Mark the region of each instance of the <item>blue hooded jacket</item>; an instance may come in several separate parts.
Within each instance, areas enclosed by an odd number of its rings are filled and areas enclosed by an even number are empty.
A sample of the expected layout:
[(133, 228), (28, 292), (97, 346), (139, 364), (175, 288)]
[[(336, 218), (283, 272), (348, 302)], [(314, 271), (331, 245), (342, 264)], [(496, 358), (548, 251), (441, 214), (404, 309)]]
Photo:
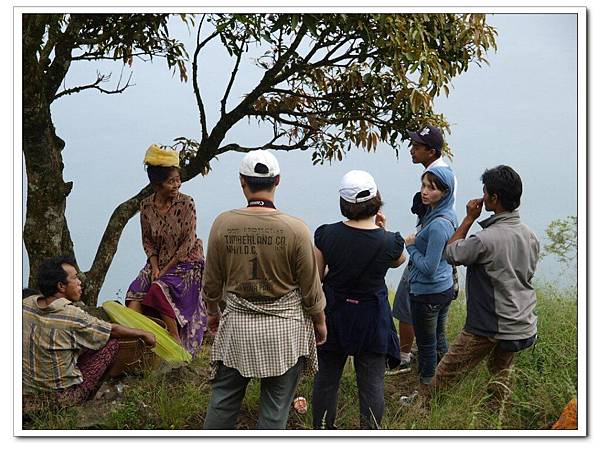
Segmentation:
[(435, 294), (445, 292), (453, 286), (452, 269), (443, 256), (446, 244), (455, 231), (458, 224), (456, 213), (453, 206), (455, 185), (453, 171), (448, 167), (434, 167), (427, 170), (437, 176), (449, 188), (434, 209), (429, 207), (422, 220), (422, 229), (417, 233), (415, 244), (405, 247), (410, 255), (410, 293), (415, 295)]

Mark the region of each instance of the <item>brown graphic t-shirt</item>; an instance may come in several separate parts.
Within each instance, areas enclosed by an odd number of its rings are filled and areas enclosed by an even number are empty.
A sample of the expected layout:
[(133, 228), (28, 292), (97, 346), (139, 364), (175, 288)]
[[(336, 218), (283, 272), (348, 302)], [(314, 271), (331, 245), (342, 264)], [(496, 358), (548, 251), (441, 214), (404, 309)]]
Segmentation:
[(244, 208), (224, 212), (217, 217), (210, 231), (205, 273), (203, 293), (206, 302), (219, 302), (224, 292), (230, 292), (249, 300), (256, 299), (279, 298), (295, 289), (300, 289), (303, 299), (304, 308), (308, 314), (312, 315), (324, 310), (325, 300), (320, 281), (310, 233), (307, 227), (301, 220), (276, 210), (259, 208)]

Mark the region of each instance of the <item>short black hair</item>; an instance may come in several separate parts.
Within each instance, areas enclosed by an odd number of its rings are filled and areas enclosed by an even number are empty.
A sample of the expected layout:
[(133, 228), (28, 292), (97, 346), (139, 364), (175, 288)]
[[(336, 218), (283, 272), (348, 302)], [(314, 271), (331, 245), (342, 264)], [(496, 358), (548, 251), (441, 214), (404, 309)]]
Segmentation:
[(31, 288), (27, 287), (22, 289), (22, 299), (24, 299), (30, 296), (34, 295), (38, 295), (42, 294), (36, 289)]
[(276, 184), (279, 175), (272, 177), (256, 177), (239, 174), (244, 179), (247, 186), (251, 193), (256, 193), (262, 191), (272, 191)]
[(440, 149), (438, 149), (433, 147), (429, 147), (429, 149), (434, 150), (436, 158), (437, 158), (441, 157), (442, 153), (441, 147)]
[(340, 211), (343, 216), (351, 220), (359, 220), (371, 217), (376, 215), (383, 205), (383, 202), (379, 190), (373, 198), (364, 202), (354, 203), (349, 202), (340, 197)]
[(488, 195), (496, 194), (503, 208), (508, 211), (513, 211), (520, 206), (520, 198), (522, 194), (522, 182), (518, 173), (510, 167), (505, 165), (500, 165), (491, 169), (487, 169), (481, 176), (481, 180), (485, 187)]
[(147, 164), (147, 172), (149, 180), (152, 185), (158, 185), (166, 181), (170, 173), (174, 170), (178, 171), (181, 176), (181, 171), (179, 167), (173, 166), (158, 166)]
[(76, 263), (73, 258), (66, 256), (61, 256), (55, 258), (44, 260), (40, 265), (38, 269), (37, 278), (38, 289), (44, 297), (48, 297), (54, 294), (58, 291), (58, 283), (66, 283), (68, 274), (66, 272), (62, 267), (63, 264), (67, 264), (77, 268)]
[(422, 179), (426, 177), (428, 178), (429, 182), (433, 184), (434, 187), (438, 190), (445, 192), (449, 190), (449, 186), (441, 180), (438, 176), (431, 172), (425, 171), (422, 176)]

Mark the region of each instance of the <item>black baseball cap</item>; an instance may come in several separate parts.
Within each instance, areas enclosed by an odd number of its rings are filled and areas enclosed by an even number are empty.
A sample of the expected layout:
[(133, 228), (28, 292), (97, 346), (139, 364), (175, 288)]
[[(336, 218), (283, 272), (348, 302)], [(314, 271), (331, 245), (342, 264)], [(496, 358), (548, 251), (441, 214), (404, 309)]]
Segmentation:
[(444, 140), (442, 133), (440, 129), (434, 126), (429, 125), (425, 125), (421, 130), (415, 132), (410, 130), (408, 133), (412, 141), (425, 145), (429, 148), (432, 148), (441, 151), (443, 146)]

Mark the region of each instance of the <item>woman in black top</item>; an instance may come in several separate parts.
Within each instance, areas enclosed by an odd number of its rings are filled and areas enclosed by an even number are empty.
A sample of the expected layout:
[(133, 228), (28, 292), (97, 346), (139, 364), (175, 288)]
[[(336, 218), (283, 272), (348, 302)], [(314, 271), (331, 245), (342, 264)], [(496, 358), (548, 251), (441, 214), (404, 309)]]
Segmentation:
[(312, 396), (313, 406), (313, 428), (334, 429), (339, 384), (348, 354), (353, 356), (359, 395), (360, 423), (362, 428), (379, 428), (384, 410), (384, 373), (387, 365), (392, 368), (400, 363), (399, 341), (392, 319), (384, 276), (389, 268), (401, 266), (405, 259), (403, 253), (404, 241), (399, 233), (385, 231), (385, 217), (380, 210), (382, 203), (381, 196), (371, 175), (363, 171), (350, 171), (343, 177), (340, 189), (340, 208), (347, 221), (320, 226), (315, 233), (316, 256), (327, 304), (325, 311), (328, 333), (328, 340), (317, 349), (319, 370), (315, 377)]

